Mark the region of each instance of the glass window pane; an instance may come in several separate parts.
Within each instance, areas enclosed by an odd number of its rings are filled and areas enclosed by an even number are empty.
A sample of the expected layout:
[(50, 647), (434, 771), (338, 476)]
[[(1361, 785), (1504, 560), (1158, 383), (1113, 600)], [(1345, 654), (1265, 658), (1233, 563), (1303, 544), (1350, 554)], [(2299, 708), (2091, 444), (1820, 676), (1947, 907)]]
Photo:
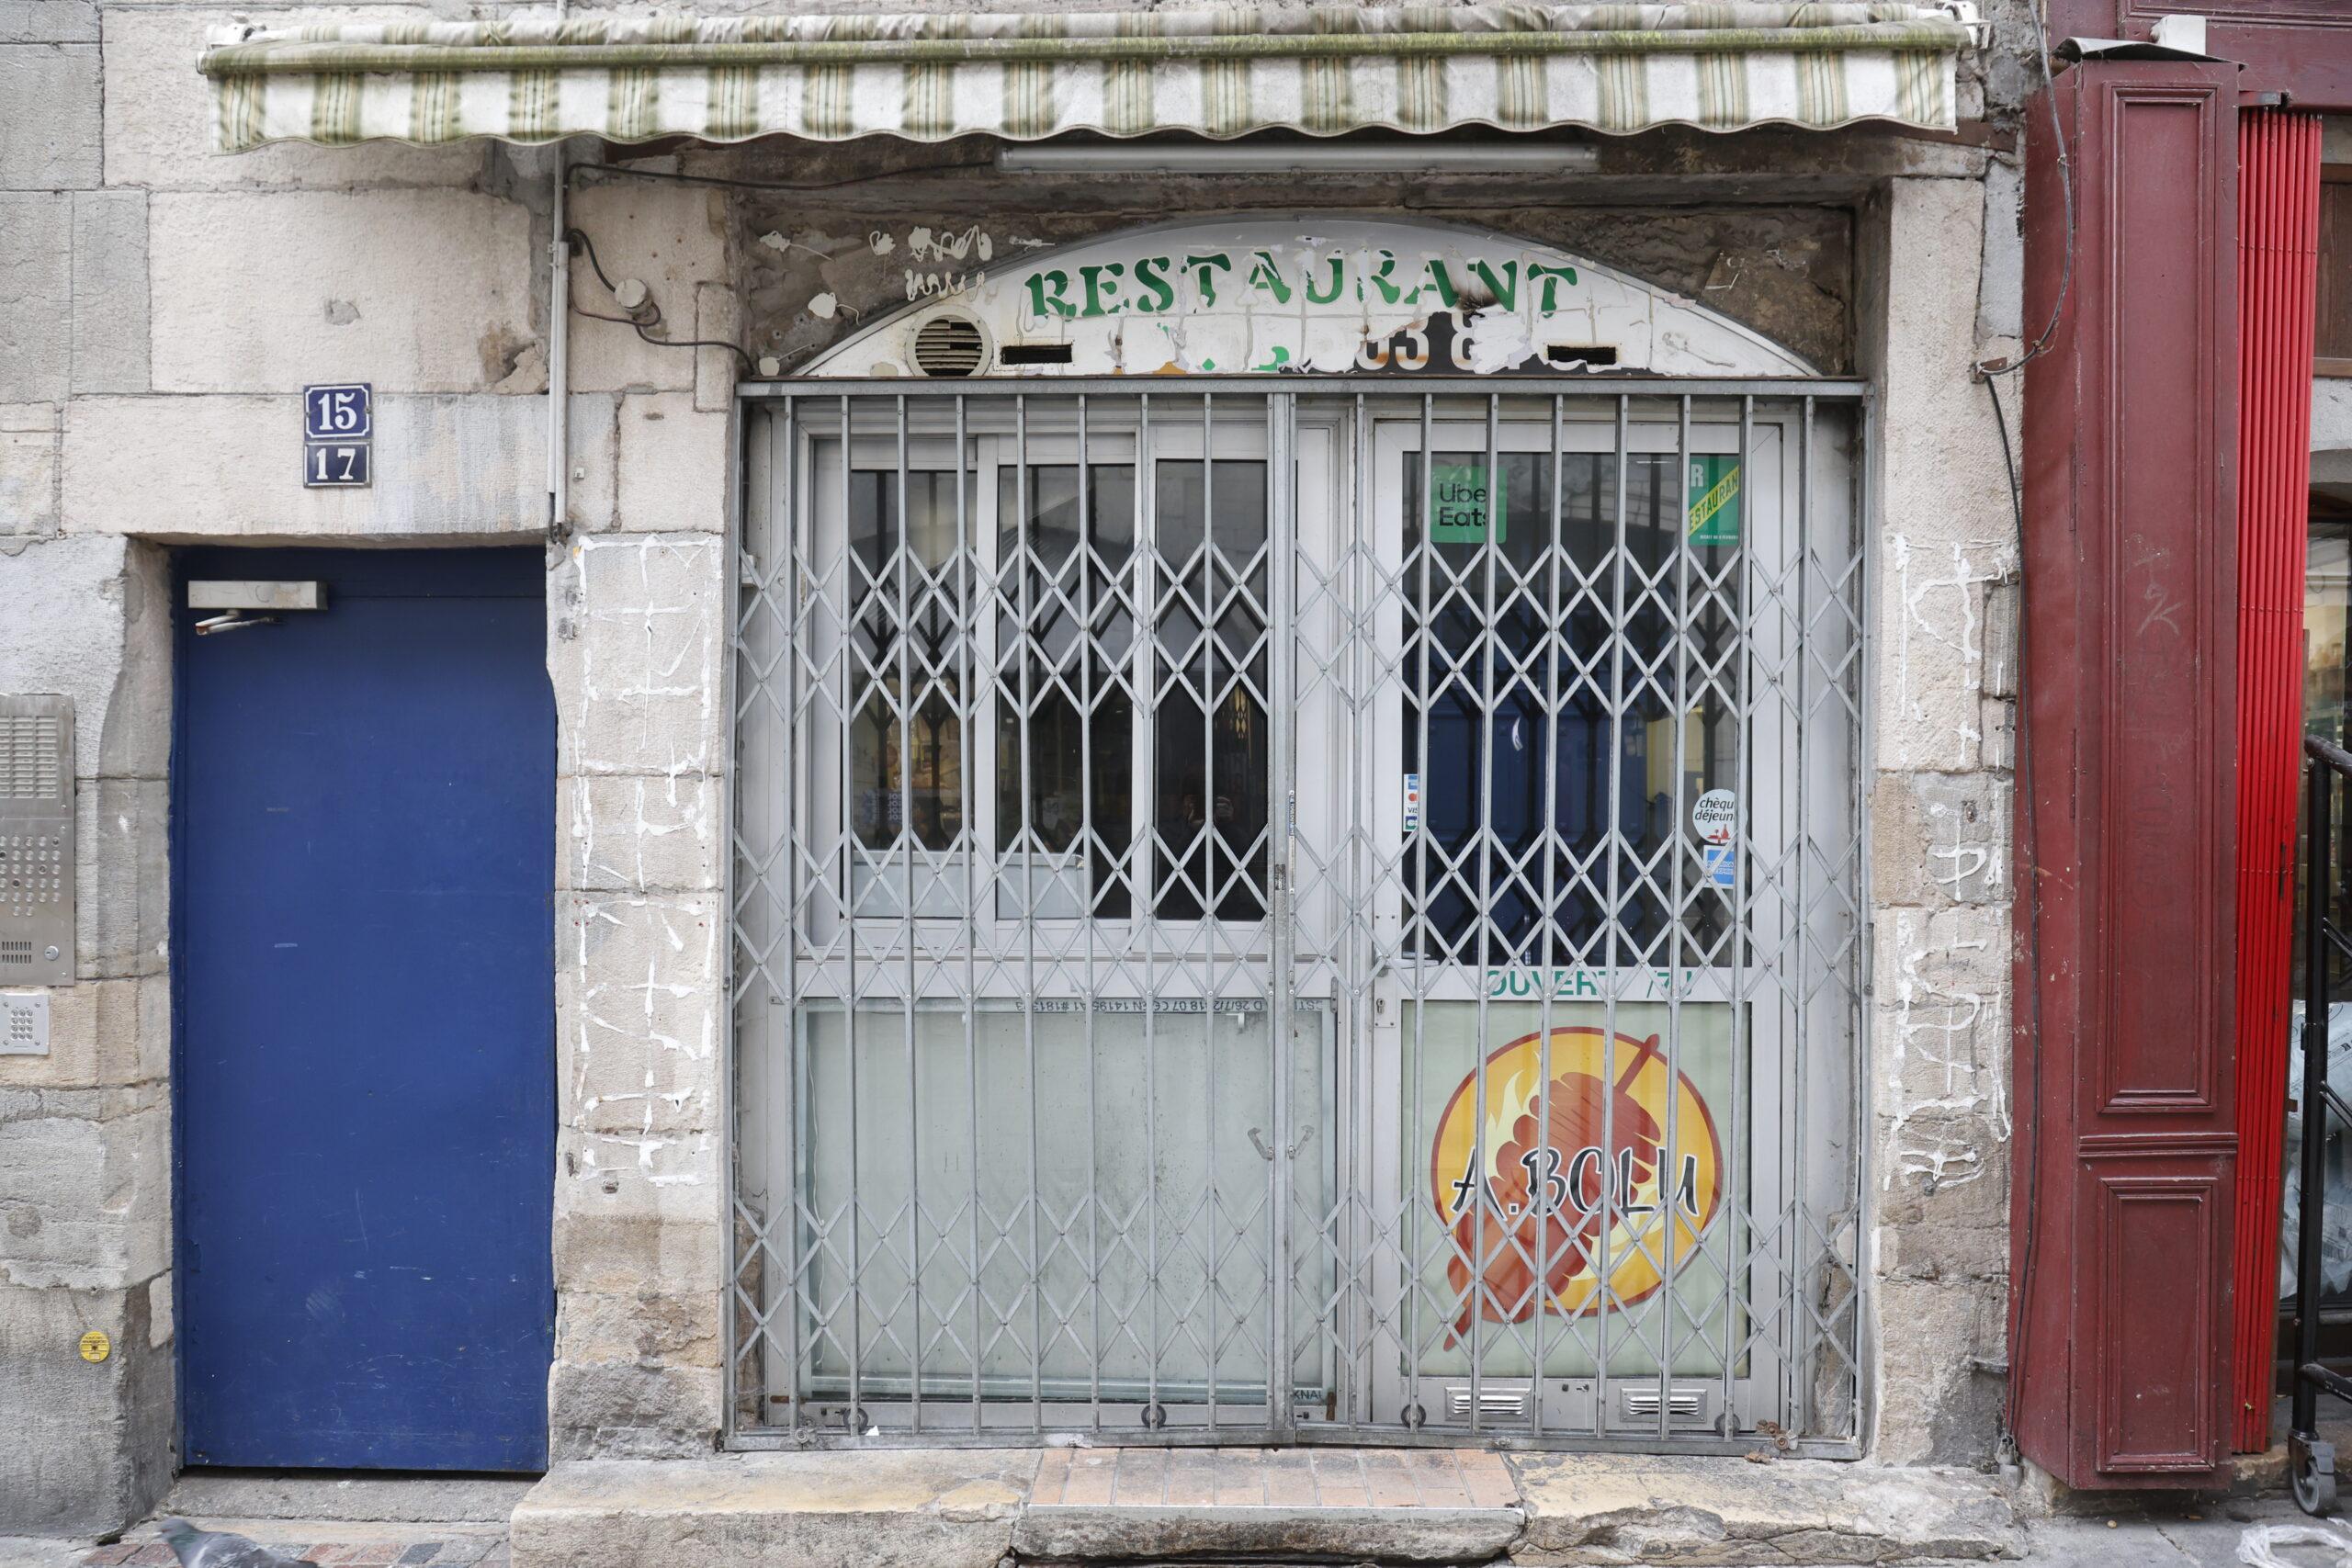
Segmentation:
[[(1425, 468), (1420, 453), (1403, 453), (1408, 691), (1405, 701), (1405, 770), (1421, 779), (1423, 836), (1408, 874), (1417, 897), (1416, 946), (1429, 956), (1463, 964), (1595, 962), (1614, 931), (1619, 961), (1691, 962), (1664, 950), (1670, 916), (1659, 852), (1679, 836), (1686, 840), (1684, 929), (1709, 950), (1728, 926), (1730, 889), (1713, 887), (1704, 845), (1676, 821), (1677, 806), (1728, 783), (1736, 749), (1728, 683), (1736, 674), (1736, 476), (1734, 459), (1696, 457), (1683, 486), (1676, 454), (1633, 454), (1623, 474), (1622, 558), (1618, 460), (1613, 453), (1566, 452), (1550, 453), (1440, 449)], [(1679, 756), (1673, 703), (1678, 636), (1687, 697)], [(1676, 560), (1682, 522), (1692, 518), (1686, 561)]]
[(1253, 920), (1264, 916), (1271, 750), (1266, 708), (1267, 466), (1261, 461), (1162, 461), (1155, 474), (1157, 695), (1153, 730), (1153, 827), (1157, 841), (1155, 908), (1162, 918)]
[(852, 824), (859, 842), (869, 848), (943, 851), (953, 847), (963, 831), (964, 747), (961, 665), (967, 656), (964, 604), (965, 558), (957, 548), (959, 519), (953, 472), (862, 470), (850, 475), (848, 528), (858, 698), (851, 728)]
[(1128, 662), (1134, 621), (1128, 570), (1136, 524), (1133, 465), (1088, 465), (1082, 495), (1078, 464), (1001, 468), (998, 471), (999, 647), (996, 815), (1000, 849), (1012, 859), (1011, 886), (1001, 899), (1000, 917), (1122, 918), (1131, 912), (1125, 861), (1130, 845), (1133, 728)]

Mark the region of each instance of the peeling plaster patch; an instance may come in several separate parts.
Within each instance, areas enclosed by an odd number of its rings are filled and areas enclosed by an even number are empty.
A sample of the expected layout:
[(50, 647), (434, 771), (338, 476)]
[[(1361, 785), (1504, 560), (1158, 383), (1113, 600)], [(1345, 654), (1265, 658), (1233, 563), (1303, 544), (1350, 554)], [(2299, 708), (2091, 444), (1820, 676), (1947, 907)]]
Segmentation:
[(1480, 374), (1495, 374), (1541, 354), (1521, 315), (1492, 304), (1476, 311), (1470, 319), (1466, 339), (1472, 371)]

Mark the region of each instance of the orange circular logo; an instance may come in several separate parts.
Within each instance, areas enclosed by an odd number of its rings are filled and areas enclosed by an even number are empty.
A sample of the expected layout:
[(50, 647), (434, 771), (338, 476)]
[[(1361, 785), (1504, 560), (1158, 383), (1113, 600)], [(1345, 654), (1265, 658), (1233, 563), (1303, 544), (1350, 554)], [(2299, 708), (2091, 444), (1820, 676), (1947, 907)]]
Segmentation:
[(1644, 1041), (1591, 1028), (1558, 1028), (1516, 1040), (1488, 1055), (1481, 1070), (1465, 1077), (1439, 1118), (1431, 1150), (1430, 1191), (1439, 1217), (1453, 1237), (1447, 1275), (1462, 1303), (1454, 1333), (1465, 1334), (1473, 1320), (1523, 1323), (1540, 1310), (1566, 1315), (1597, 1314), (1645, 1301), (1692, 1253), (1722, 1205), (1724, 1177), (1721, 1144), (1710, 1109), (1689, 1076), (1672, 1071), (1653, 1036)]

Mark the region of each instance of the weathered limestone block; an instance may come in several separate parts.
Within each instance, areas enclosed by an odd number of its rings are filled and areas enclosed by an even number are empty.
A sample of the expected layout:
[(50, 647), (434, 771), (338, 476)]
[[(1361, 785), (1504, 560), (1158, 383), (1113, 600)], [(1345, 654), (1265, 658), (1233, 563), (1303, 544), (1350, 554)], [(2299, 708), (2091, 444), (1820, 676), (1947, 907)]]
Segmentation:
[(137, 188), (77, 192), (74, 197), (72, 283), (74, 298), (72, 385), (74, 392), (145, 392), (150, 387), (150, 344), (149, 250), (147, 241), (147, 193)]
[(594, 775), (563, 779), (564, 818), (562, 886), (568, 889), (594, 892), (690, 892), (718, 888), (726, 834), (718, 815), (720, 793), (718, 781), (699, 773), (662, 775)]
[(1875, 744), (1878, 765), (1888, 770), (1968, 772), (1981, 764), (1980, 692), (1984, 662), (1983, 584), (2007, 577), (2016, 561), (2013, 511), (1989, 400), (1969, 368), (1978, 357), (1977, 317), (1984, 219), (1984, 187), (1974, 180), (1901, 179), (1892, 182), (1887, 208), (1888, 276), (1905, 280), (1885, 297), (1878, 449), (1880, 523)]
[(58, 401), (67, 395), (70, 383), (72, 195), (62, 192), (0, 192), (0, 321), (7, 321), (7, 331), (0, 333), (0, 404)]
[(0, 691), (60, 694), (73, 698), (76, 716), (76, 773), (86, 780), (99, 771), (102, 727), (121, 665), (127, 584), (125, 542), (112, 538), (62, 538), (50, 536), (0, 550)]
[(717, 1291), (724, 1273), (720, 1251), (720, 1142), (714, 1134), (692, 1134), (645, 1139), (585, 1133), (568, 1127), (559, 1130), (560, 1166), (557, 1179), (553, 1255), (559, 1289), (626, 1296), (652, 1281), (665, 1289)]
[(31, 1089), (84, 1089), (161, 1083), (169, 1074), (169, 984), (161, 974), (141, 978), (89, 981), (51, 988), (51, 1050), (47, 1055), (0, 1055), (0, 1086)]
[(560, 1361), (584, 1364), (634, 1361), (649, 1370), (671, 1367), (718, 1369), (722, 1358), (722, 1314), (718, 1293), (710, 1292), (674, 1292), (660, 1281), (648, 1280), (630, 1292), (568, 1292), (559, 1302), (557, 1356)]
[(740, 1455), (659, 1464), (613, 1461), (558, 1464), (514, 1514), (511, 1539), (516, 1568), (616, 1568), (657, 1562), (681, 1568), (991, 1568), (1012, 1550), (1015, 1517), (1036, 1463), (1034, 1450), (962, 1450)]
[(617, 412), (617, 502), (615, 523), (621, 529), (642, 532), (702, 531), (723, 533), (729, 516), (729, 486), (735, 477), (728, 454), (732, 427), (731, 412), (698, 412), (691, 394), (674, 393), (634, 393), (622, 397)]
[(0, 43), (96, 43), (99, 37), (97, 10), (95, 0), (0, 0)]
[(616, 425), (620, 396), (610, 392), (573, 393), (567, 399), (569, 483), (566, 500), (570, 530), (594, 533), (616, 529), (618, 439)]
[(1874, 1037), (1878, 1046), (1883, 1189), (1912, 1184), (1929, 1193), (1989, 1179), (1997, 1190), (2005, 1169), (2011, 1122), (2008, 1085), (2008, 1010), (2010, 938), (2006, 906), (1922, 910), (1882, 910), (1876, 922)]
[[(566, 1129), (560, 1137), (565, 1157), (556, 1193), (555, 1269), (562, 1312), (549, 1390), (551, 1450), (557, 1456), (682, 1457), (709, 1452), (725, 1396), (714, 1337), (722, 1309), (724, 1267), (718, 1210), (722, 1200), (718, 1138), (712, 1134), (613, 1136)], [(692, 1354), (669, 1354), (682, 1340)]]
[(646, 1366), (637, 1362), (578, 1362), (559, 1359), (550, 1374), (550, 1456), (556, 1459), (587, 1458), (687, 1459), (708, 1454), (716, 1445), (718, 1415), (724, 1399), (721, 1374), (715, 1369)]
[[(727, 207), (723, 195), (709, 188), (628, 177), (586, 176), (576, 185), (569, 221), (590, 238), (606, 277), (644, 281), (662, 320), (649, 333), (682, 341), (696, 338), (698, 286), (729, 279), (726, 257)], [(694, 390), (699, 350), (648, 344), (628, 325), (574, 318), (570, 382), (576, 390)], [(621, 314), (582, 255), (572, 264), (573, 298), (581, 308), (605, 316)]]
[[(386, 396), (377, 398), (373, 488), (307, 491), (300, 486), (301, 429), (299, 395), (155, 399), (82, 398), (68, 406), (64, 444), (64, 527), (68, 533), (138, 533), (177, 540), (334, 542), (367, 538), (453, 541), (542, 536), (547, 519), (545, 406), (537, 400), (496, 396)], [(180, 465), (170, 499), (160, 497), (151, 479), (120, 457), (130, 450), (172, 450)]]
[(0, 536), (52, 534), (57, 527), (58, 407), (51, 403), (0, 405)]
[[(143, 1516), (171, 1482), (171, 1434), (176, 1427), (175, 1392), (167, 1320), (158, 1338), (151, 1314), (157, 1295), (150, 1283), (124, 1289), (26, 1289), (0, 1281), (0, 1472), (10, 1479), (0, 1494), (0, 1529), (14, 1533), (94, 1534)], [(77, 1350), (81, 1336), (94, 1328), (109, 1336), (112, 1352), (102, 1362), (87, 1362)]]
[(168, 859), (169, 785), (160, 779), (85, 779), (78, 786), (77, 966), (83, 978), (161, 975), (167, 969), (170, 879)]
[(0, 1284), (84, 1291), (118, 1291), (143, 1282), (168, 1267), (167, 1244), (161, 1218), (168, 1211), (169, 1117), (161, 1084), (82, 1089), (0, 1089)]
[(1981, 1476), (1819, 1461), (1782, 1460), (1760, 1466), (1736, 1460), (1596, 1455), (1513, 1456), (1528, 1523), (1510, 1557), (1518, 1565), (1611, 1564), (1810, 1564), (1883, 1562), (1915, 1558), (1973, 1560), (2014, 1555), (2009, 1512), (1994, 1482)]
[(0, 42), (0, 103), (8, 107), (0, 118), (0, 190), (66, 190), (97, 186), (100, 174), (100, 58), (95, 42)]
[(474, 191), (396, 189), (364, 191), (156, 193), (150, 204), (153, 327), (153, 378), (158, 390), (247, 393), (296, 391), (309, 382), (345, 376), (372, 380), (379, 392), (483, 392), (511, 375), (522, 352), (538, 340), (531, 322), (533, 254), (529, 214), (523, 206)]
[(720, 772), (726, 728), (722, 670), (728, 644), (725, 582), (726, 542), (719, 536), (580, 536), (572, 541), (570, 563), (552, 579), (550, 612), (559, 621), (549, 657), (562, 725), (563, 771), (569, 774), (621, 773), (668, 775)]
[(584, 1130), (642, 1137), (712, 1129), (718, 1124), (723, 1040), (721, 959), (724, 919), (716, 896), (570, 895), (562, 903), (570, 919), (559, 941), (559, 1006), (562, 1100), (566, 1121)]
[[(214, 152), (215, 110), (210, 83), (194, 69), (210, 30), (221, 27), (229, 14), (216, 10), (117, 6), (104, 16), (106, 183), (185, 189), (241, 186), (319, 186), (340, 190), (368, 186), (463, 186), (480, 176), (490, 156), (487, 142), (471, 141), (441, 148), (416, 148), (381, 141), (341, 149), (283, 142), (232, 155)], [(369, 5), (362, 9), (386, 20), (399, 15), (392, 7)], [(408, 16), (422, 20), (430, 13), (404, 6)]]
[(1993, 773), (1879, 773), (1871, 802), (1873, 897), (1883, 905), (1925, 908), (2006, 902), (2010, 897), (2011, 795), (2007, 778)]
[(1882, 1372), (1873, 1457), (1883, 1464), (1977, 1464), (1991, 1456), (2004, 1419), (2007, 1383), (1996, 1370), (2006, 1355), (2006, 1273), (1969, 1278), (1955, 1272), (1928, 1272), (1922, 1261), (1912, 1266), (1921, 1270), (1881, 1277), (1876, 1303)]
[[(742, 293), (730, 279), (704, 281), (697, 287), (695, 338), (706, 343), (738, 344), (744, 335), (745, 313)], [(752, 367), (743, 355), (707, 346), (696, 352), (695, 408), (706, 412), (732, 414), (736, 383), (748, 377)]]

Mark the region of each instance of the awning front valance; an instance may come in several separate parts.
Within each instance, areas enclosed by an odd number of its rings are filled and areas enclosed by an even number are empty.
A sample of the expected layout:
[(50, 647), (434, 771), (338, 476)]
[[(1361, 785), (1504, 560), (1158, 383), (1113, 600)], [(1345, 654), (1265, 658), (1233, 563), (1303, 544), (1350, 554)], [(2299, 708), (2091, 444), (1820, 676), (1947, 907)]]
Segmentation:
[(974, 132), (1026, 141), (1080, 130), (1123, 137), (1169, 130), (1227, 138), (1278, 128), (1323, 136), (1374, 127), (1423, 133), (1464, 125), (1520, 130), (1570, 124), (1619, 134), (1672, 123), (1725, 131), (1774, 122), (1823, 130), (1866, 118), (1950, 130), (1957, 56), (1972, 41), (1964, 6), (1868, 2), (1253, 8), (1114, 12), (739, 17), (718, 18), (524, 17), (473, 24), (407, 22), (255, 30), (215, 40), (199, 66), (215, 86), (220, 147), (235, 152), (279, 140), (338, 145), (381, 138), (430, 145), (484, 136), (529, 144), (584, 134), (626, 143), (677, 135), (726, 142), (775, 133), (831, 141), (877, 134), (929, 142)]

